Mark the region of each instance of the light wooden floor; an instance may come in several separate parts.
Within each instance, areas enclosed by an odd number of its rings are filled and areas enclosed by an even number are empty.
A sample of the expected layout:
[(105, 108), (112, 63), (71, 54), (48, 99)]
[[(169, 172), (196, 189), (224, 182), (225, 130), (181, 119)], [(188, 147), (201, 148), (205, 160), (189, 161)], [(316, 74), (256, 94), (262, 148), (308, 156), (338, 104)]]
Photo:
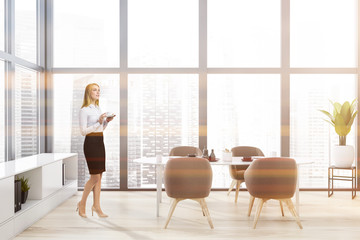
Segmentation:
[(287, 208), (285, 210), (285, 217), (282, 218), (278, 202), (273, 200), (267, 202), (263, 209), (256, 230), (252, 229), (254, 209), (250, 218), (246, 216), (249, 197), (248, 192), (240, 192), (237, 205), (234, 201), (234, 192), (228, 197), (225, 192), (213, 191), (207, 199), (208, 206), (214, 225), (214, 230), (210, 229), (206, 219), (202, 214), (201, 209), (197, 202), (189, 200), (180, 202), (176, 209), (167, 229), (163, 229), (170, 202), (163, 192), (164, 201), (161, 205), (159, 219), (155, 215), (155, 192), (102, 192), (102, 204), (104, 212), (111, 216), (106, 219), (101, 219), (96, 216), (91, 216), (90, 207), (92, 203), (92, 195), (89, 196), (87, 211), (88, 219), (81, 218), (75, 213), (76, 204), (81, 196), (80, 192), (19, 235), (15, 239), (37, 240), (42, 239), (94, 239), (98, 240), (111, 239), (138, 239), (145, 240), (152, 239), (157, 240), (180, 239), (327, 239), (360, 239), (360, 196), (351, 201), (351, 192), (335, 192), (331, 198), (327, 198), (327, 192), (300, 192), (300, 217), (304, 229), (300, 230)]

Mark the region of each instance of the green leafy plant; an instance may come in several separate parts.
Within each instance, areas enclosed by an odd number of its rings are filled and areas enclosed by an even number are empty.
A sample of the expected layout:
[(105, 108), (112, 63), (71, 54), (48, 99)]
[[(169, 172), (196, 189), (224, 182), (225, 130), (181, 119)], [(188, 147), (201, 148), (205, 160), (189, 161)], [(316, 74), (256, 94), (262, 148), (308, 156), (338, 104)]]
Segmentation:
[(30, 188), (30, 186), (28, 182), (29, 179), (24, 177), (24, 176), (20, 178), (17, 179), (21, 181), (21, 191), (23, 192), (27, 192)]
[(354, 112), (356, 107), (356, 99), (354, 99), (351, 104), (347, 101), (342, 104), (335, 102), (330, 101), (333, 106), (333, 115), (328, 112), (324, 110), (318, 110), (320, 111), (326, 115), (330, 120), (324, 119), (324, 120), (328, 122), (333, 126), (334, 126), (336, 132), (339, 136), (339, 145), (346, 145), (346, 138), (347, 134), (351, 131), (351, 127), (358, 112), (358, 111)]

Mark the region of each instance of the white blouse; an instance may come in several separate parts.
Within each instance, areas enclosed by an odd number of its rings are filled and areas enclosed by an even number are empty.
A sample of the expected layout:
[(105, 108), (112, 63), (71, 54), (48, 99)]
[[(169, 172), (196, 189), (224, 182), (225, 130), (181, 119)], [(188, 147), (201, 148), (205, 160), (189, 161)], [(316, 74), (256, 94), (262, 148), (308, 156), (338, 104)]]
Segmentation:
[(102, 113), (100, 108), (99, 107), (92, 104), (91, 103), (88, 107), (84, 107), (80, 109), (79, 117), (80, 129), (81, 135), (85, 136), (93, 132), (103, 132), (105, 129), (108, 123), (105, 117), (102, 126), (98, 121), (99, 118)]

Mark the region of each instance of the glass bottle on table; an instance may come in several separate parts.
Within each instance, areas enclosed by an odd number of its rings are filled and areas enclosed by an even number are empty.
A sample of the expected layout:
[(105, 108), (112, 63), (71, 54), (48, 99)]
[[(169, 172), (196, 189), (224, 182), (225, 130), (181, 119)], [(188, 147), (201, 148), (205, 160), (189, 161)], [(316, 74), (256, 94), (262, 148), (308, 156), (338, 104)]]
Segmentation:
[(209, 159), (208, 150), (207, 151), (206, 146), (204, 146), (202, 158)]
[(214, 148), (213, 150), (212, 148), (209, 160), (211, 161), (215, 161), (216, 159), (214, 152)]

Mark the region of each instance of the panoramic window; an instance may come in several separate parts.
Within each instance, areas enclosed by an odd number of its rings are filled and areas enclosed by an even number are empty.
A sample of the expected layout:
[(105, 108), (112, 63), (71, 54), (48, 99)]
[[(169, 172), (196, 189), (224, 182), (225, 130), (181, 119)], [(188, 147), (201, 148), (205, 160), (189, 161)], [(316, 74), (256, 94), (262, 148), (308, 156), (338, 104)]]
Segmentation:
[(128, 0), (128, 63), (129, 67), (198, 67), (198, 42), (199, 2), (191, 0)]
[(120, 144), (119, 127), (120, 121), (119, 106), (119, 75), (81, 74), (60, 74), (54, 76), (54, 152), (67, 152), (78, 153), (78, 175), (79, 187), (83, 187), (86, 181), (89, 177), (88, 169), (83, 151), (84, 136), (80, 135), (79, 124), (79, 114), (83, 101), (85, 87), (91, 83), (97, 83), (100, 87), (100, 98), (99, 105), (102, 112), (113, 112), (117, 115), (111, 123), (107, 127), (104, 132), (104, 141), (106, 152), (106, 172), (104, 172), (102, 180), (102, 186), (108, 188), (118, 188), (120, 184), (120, 172), (119, 168), (120, 160)]
[(221, 0), (208, 0), (208, 67), (280, 67), (280, 28), (281, 24), (280, 20), (281, 14), (280, 0), (229, 0), (225, 1)]
[(15, 102), (14, 106), (15, 128), (15, 159), (36, 154), (39, 152), (39, 118), (38, 83), (38, 73), (32, 70), (29, 70), (16, 65), (15, 70), (15, 82), (14, 95)]
[[(350, 102), (356, 98), (356, 86), (357, 76), (350, 74), (346, 75), (342, 74), (331, 75), (327, 74), (311, 75), (313, 74), (300, 74), (291, 76), (290, 127), (290, 156), (301, 159), (304, 158), (312, 160), (312, 164), (301, 166), (299, 170), (301, 178), (300, 187), (313, 188), (327, 188), (328, 167), (330, 163), (330, 156), (331, 146), (339, 144), (339, 139), (334, 128), (327, 122), (323, 120), (328, 118), (318, 110), (322, 109), (332, 113), (333, 109), (330, 101), (337, 102), (342, 104), (346, 101)], [(355, 149), (356, 124), (354, 124), (351, 131), (347, 137), (347, 145), (352, 145)], [(334, 184), (342, 184), (342, 186), (349, 187), (348, 183), (341, 181), (335, 181)]]
[[(351, 0), (290, 0), (290, 18), (282, 19), (282, 10), (288, 3), (280, 0), (207, 0), (205, 6), (204, 2), (188, 0), (128, 0), (123, 6), (119, 0), (54, 0), (53, 56), (54, 84), (54, 149), (59, 152), (77, 152), (82, 154), (82, 139), (78, 132), (78, 112), (85, 85), (91, 82), (98, 82), (102, 88), (101, 107), (107, 107), (106, 102), (110, 104), (112, 111), (120, 113), (120, 99), (127, 99), (127, 115), (117, 118), (110, 127), (115, 130), (107, 132), (105, 145), (112, 149), (108, 162), (109, 166), (103, 186), (107, 188), (120, 188), (120, 148), (128, 151), (121, 156), (127, 156), (127, 188), (155, 188), (155, 167), (138, 164), (135, 160), (141, 157), (167, 156), (171, 148), (180, 145), (198, 146), (206, 143), (208, 150), (214, 149), (216, 156), (221, 157), (222, 151), (240, 145), (252, 145), (260, 148), (266, 156), (281, 156), (281, 147), (290, 147), (290, 156), (311, 159), (315, 163), (300, 167), (301, 188), (326, 188), (327, 168), (332, 144), (336, 144), (337, 136), (316, 109), (330, 108), (330, 100), (342, 102), (346, 100), (351, 101), (358, 95), (356, 91), (357, 52), (357, 0)], [(215, 166), (213, 188), (227, 188), (231, 182), (228, 167)], [(84, 157), (79, 155), (79, 186), (83, 186), (88, 173)], [(283, 132), (289, 126), (282, 126), (281, 111), (290, 112), (290, 134)], [(199, 25), (202, 21), (207, 23), (206, 42), (199, 42)], [(120, 25), (120, 7), (127, 7), (127, 26)], [(204, 134), (199, 132), (199, 115), (207, 116)], [(120, 142), (120, 122), (127, 131), (126, 141)], [(348, 135), (348, 143), (355, 146), (355, 129)], [(287, 85), (288, 74), (290, 74), (290, 90), (282, 88)], [(290, 94), (290, 104), (280, 100)], [(289, 59), (290, 68), (282, 68), (281, 60), (286, 67)], [(206, 102), (201, 99), (206, 91), (207, 97)], [(120, 53), (120, 45), (128, 49)], [(120, 66), (120, 58), (128, 63)], [(282, 30), (282, 23), (290, 27)], [(198, 51), (206, 46), (207, 52)], [(349, 186), (339, 182), (337, 186)], [(290, 49), (286, 48), (289, 39)]]
[(5, 160), (5, 114), (5, 88), (5, 80), (4, 65), (4, 61), (1, 61), (0, 59), (0, 88), (2, 92), (2, 94), (0, 94), (0, 117), (1, 121), (0, 122), (0, 162), (4, 162)]
[(141, 165), (134, 162), (134, 159), (142, 157), (154, 157), (160, 154), (167, 157), (171, 149), (176, 146), (198, 146), (199, 125), (198, 82), (198, 76), (185, 74), (178, 75), (172, 74), (135, 74), (137, 75), (130, 74), (128, 82), (128, 152), (128, 188), (155, 187), (155, 167), (148, 165)]
[[(252, 146), (260, 148), (266, 156), (275, 155), (280, 156), (280, 75), (269, 75), (229, 74), (223, 75), (213, 74), (208, 76), (208, 132), (208, 145), (209, 153), (213, 148), (216, 156), (221, 157), (224, 149), (230, 149), (237, 146)], [(228, 167), (216, 167), (213, 187), (228, 187), (231, 181), (229, 173)]]
[(0, 0), (0, 51), (4, 51), (5, 48), (4, 48), (5, 30), (4, 26), (5, 22), (4, 23), (5, 17), (4, 4), (4, 0)]
[(290, 38), (291, 42), (290, 47), (291, 67), (356, 67), (357, 63), (357, 36), (358, 32), (357, 19), (357, 5), (358, 1), (354, 0), (319, 0), (315, 1), (311, 0), (291, 0), (290, 5), (291, 9), (290, 16)]
[(119, 51), (119, 38), (120, 34), (119, 23), (119, 15), (120, 9), (118, 0), (54, 0), (54, 67), (119, 67), (120, 62)]
[(37, 63), (37, 0), (15, 0), (15, 55), (28, 61), (33, 63)]

